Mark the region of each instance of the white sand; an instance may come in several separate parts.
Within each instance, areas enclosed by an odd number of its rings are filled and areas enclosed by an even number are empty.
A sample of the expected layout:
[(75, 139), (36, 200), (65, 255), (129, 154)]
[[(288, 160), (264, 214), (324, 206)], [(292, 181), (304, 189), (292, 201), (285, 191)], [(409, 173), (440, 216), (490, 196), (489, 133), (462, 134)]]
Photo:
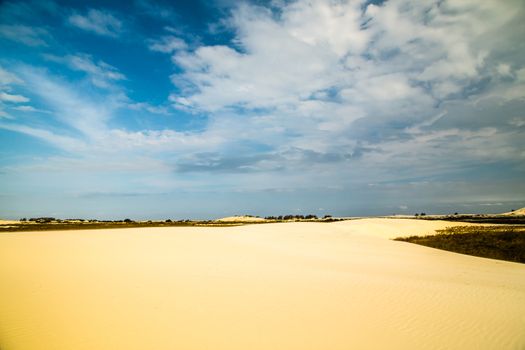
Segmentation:
[(233, 222), (246, 223), (259, 222), (263, 222), (267, 221), (266, 219), (258, 217), (248, 216), (232, 216), (230, 217), (226, 217), (215, 220), (215, 221), (220, 222)]
[(385, 239), (397, 235), (418, 233), (449, 225), (442, 222), (411, 220), (369, 219), (334, 223), (289, 223), (220, 228), (160, 228), (0, 234), (0, 349), (5, 350), (30, 349), (76, 350), (87, 349), (225, 349), (229, 350), (274, 349), (299, 350), (320, 349), (525, 349), (525, 265), (461, 255)]

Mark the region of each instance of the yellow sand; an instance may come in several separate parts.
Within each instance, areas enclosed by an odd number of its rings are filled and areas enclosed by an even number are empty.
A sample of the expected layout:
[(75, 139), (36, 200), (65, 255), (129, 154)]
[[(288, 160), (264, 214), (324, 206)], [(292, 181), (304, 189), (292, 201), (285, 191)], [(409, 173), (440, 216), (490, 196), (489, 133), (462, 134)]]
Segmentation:
[(44, 350), (157, 349), (294, 350), (373, 349), (525, 349), (525, 265), (460, 255), (387, 239), (402, 234), (422, 233), (447, 226), (451, 223), (401, 219), (368, 219), (333, 223), (289, 223), (217, 228), (157, 228), (0, 234), (0, 350), (35, 349)]
[(20, 221), (16, 220), (4, 220), (0, 219), (0, 225), (5, 225), (20, 224)]
[(525, 208), (520, 208), (522, 209), (513, 210), (515, 211), (507, 212), (500, 215), (515, 216), (525, 216)]
[(233, 216), (229, 217), (226, 217), (215, 220), (218, 222), (242, 222), (246, 223), (255, 222), (263, 222), (267, 221), (266, 219), (258, 217), (248, 216)]

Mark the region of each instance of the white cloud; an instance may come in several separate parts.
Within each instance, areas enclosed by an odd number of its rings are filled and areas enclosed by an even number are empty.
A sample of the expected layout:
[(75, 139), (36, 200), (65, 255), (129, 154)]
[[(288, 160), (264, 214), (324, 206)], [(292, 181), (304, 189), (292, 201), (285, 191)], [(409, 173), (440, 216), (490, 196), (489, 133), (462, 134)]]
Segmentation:
[(92, 75), (101, 77), (101, 78), (109, 80), (121, 80), (125, 79), (125, 76), (119, 72), (118, 72), (116, 68), (102, 61), (95, 63), (92, 60), (90, 56), (84, 55), (71, 55), (66, 57), (70, 64), (72, 68), (81, 71), (83, 71)]
[(322, 46), (331, 51), (339, 57), (346, 55), (349, 53), (356, 54), (362, 53), (368, 44), (370, 39), (370, 34), (360, 28), (363, 21), (361, 16), (363, 1), (338, 2), (314, 1), (309, 2), (303, 1), (298, 1), (292, 3), (283, 10), (282, 21), (285, 26), (285, 30), (299, 40), (313, 46)]
[[(470, 147), (464, 156), (474, 163), (519, 157), (517, 135), (489, 128), (476, 131), (460, 129), (438, 130), (442, 117), (455, 118), (463, 125), (460, 114), (447, 114), (443, 101), (461, 100), (466, 109), (474, 111), (480, 98), (504, 98), (508, 101), (523, 97), (523, 62), (519, 60), (509, 61), (503, 57), (522, 57), (512, 38), (521, 37), (516, 32), (524, 8), (516, 2), (436, 1), (391, 0), (380, 5), (372, 5), (362, 1), (336, 2), (319, 0), (281, 3), (276, 11), (243, 4), (234, 9), (228, 25), (236, 34), (232, 45), (206, 46), (175, 52), (173, 62), (184, 71), (171, 77), (180, 92), (169, 96), (177, 109), (210, 113), (212, 122), (208, 127), (232, 138), (231, 143), (249, 140), (262, 143), (280, 154), (288, 154), (291, 149), (341, 155), (340, 160), (349, 155), (355, 167), (363, 167), (361, 173), (374, 173), (392, 157), (403, 159), (402, 164), (414, 166), (423, 158), (425, 166), (438, 168), (434, 159), (446, 160)], [(482, 143), (497, 139), (497, 147), (483, 148)], [(285, 157), (275, 162), (290, 165), (290, 159)], [(242, 118), (232, 117), (236, 113), (242, 114)]]
[(0, 25), (0, 36), (8, 39), (14, 41), (19, 42), (28, 46), (36, 47), (41, 46), (47, 46), (45, 38), (49, 36), (48, 32), (45, 29), (36, 27), (21, 25)]
[(169, 109), (165, 106), (157, 106), (142, 102), (138, 102), (128, 101), (130, 102), (125, 104), (126, 108), (133, 110), (142, 111), (146, 111), (153, 114), (162, 114), (166, 115), (169, 114)]
[(520, 117), (522, 118), (514, 118), (509, 122), (512, 126), (519, 127), (517, 128), (525, 126), (525, 117)]
[(29, 102), (29, 98), (26, 97), (21, 95), (11, 94), (3, 92), (0, 92), (0, 101), (16, 103), (20, 103)]
[(13, 119), (13, 117), (3, 110), (2, 105), (0, 105), (0, 119)]
[(0, 87), (3, 86), (13, 84), (22, 84), (22, 82), (20, 78), (19, 78), (14, 74), (0, 67)]
[(165, 36), (157, 40), (150, 40), (148, 46), (150, 50), (164, 53), (172, 53), (179, 50), (184, 50), (188, 47), (184, 40), (181, 39), (174, 36)]
[(353, 87), (347, 90), (341, 90), (341, 95), (350, 100), (354, 98), (360, 99), (366, 102), (373, 101), (385, 101), (389, 103), (394, 101), (398, 101), (415, 97), (422, 99), (428, 98), (420, 88), (416, 86), (412, 86), (408, 78), (405, 74), (395, 73), (376, 76), (372, 76), (367, 79), (361, 79), (354, 84)]
[(116, 102), (110, 100), (103, 104), (99, 104), (91, 100), (86, 96), (80, 96), (74, 86), (69, 85), (38, 70), (27, 67), (19, 70), (19, 73), (31, 88), (33, 93), (37, 95), (44, 100), (58, 120), (64, 124), (77, 130), (86, 136), (95, 137), (105, 132), (106, 128), (105, 124), (110, 117), (110, 113)]
[(118, 37), (121, 33), (123, 29), (123, 22), (111, 14), (105, 11), (94, 9), (89, 9), (85, 15), (83, 15), (76, 13), (70, 16), (67, 20), (70, 24), (79, 28), (99, 35), (111, 37)]
[(24, 105), (20, 106), (14, 106), (9, 109), (25, 112), (34, 112), (45, 113), (49, 113), (49, 112), (44, 110), (38, 109), (32, 106), (28, 105)]
[[(462, 92), (486, 76), (483, 72), (493, 63), (488, 57), (498, 44), (492, 40), (484, 41), (487, 37), (492, 38), (519, 16), (519, 11), (513, 11), (513, 4), (462, 2), (451, 2), (391, 0), (380, 6), (369, 4), (363, 14), (364, 1), (334, 2), (320, 0), (316, 1), (298, 1), (281, 6), (277, 15), (258, 6), (240, 5), (234, 11), (229, 25), (236, 31), (235, 45), (238, 49), (226, 46), (202, 46), (193, 51), (178, 52), (173, 56), (174, 63), (183, 68), (185, 72), (171, 78), (184, 92), (170, 98), (177, 103), (212, 112), (234, 106), (248, 108), (298, 109), (307, 99), (321, 99), (326, 90), (344, 97), (346, 103), (353, 103), (355, 108), (373, 109), (375, 115), (381, 106), (387, 113), (391, 103), (415, 103), (426, 110), (439, 99)], [(489, 13), (497, 13), (499, 18), (492, 18)], [(332, 110), (325, 110), (325, 114), (331, 114)]]
[(498, 74), (504, 77), (508, 77), (512, 76), (511, 71), (511, 66), (505, 63), (500, 63), (496, 68)]
[(47, 130), (39, 129), (23, 125), (18, 124), (6, 123), (0, 123), (0, 129), (10, 130), (32, 136), (39, 139), (43, 140), (61, 149), (67, 150), (73, 152), (80, 152), (86, 150), (86, 144), (82, 141), (76, 138), (71, 137), (58, 134)]
[(68, 55), (62, 57), (53, 55), (44, 55), (45, 58), (51, 61), (64, 64), (74, 70), (86, 73), (92, 84), (100, 88), (113, 88), (113, 82), (127, 79), (127, 78), (114, 67), (102, 61), (95, 62), (90, 55), (78, 53), (80, 54)]
[(26, 105), (21, 106), (13, 107), (13, 109), (26, 112), (32, 112), (37, 111), (34, 107)]

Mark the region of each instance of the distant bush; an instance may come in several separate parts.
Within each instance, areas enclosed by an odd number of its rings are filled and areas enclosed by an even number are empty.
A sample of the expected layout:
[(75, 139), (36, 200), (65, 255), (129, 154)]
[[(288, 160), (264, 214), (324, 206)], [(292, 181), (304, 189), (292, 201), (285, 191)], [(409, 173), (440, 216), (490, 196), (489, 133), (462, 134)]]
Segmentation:
[(48, 223), (56, 221), (57, 220), (53, 217), (40, 217), (38, 218), (30, 218), (29, 221), (32, 221), (38, 223)]

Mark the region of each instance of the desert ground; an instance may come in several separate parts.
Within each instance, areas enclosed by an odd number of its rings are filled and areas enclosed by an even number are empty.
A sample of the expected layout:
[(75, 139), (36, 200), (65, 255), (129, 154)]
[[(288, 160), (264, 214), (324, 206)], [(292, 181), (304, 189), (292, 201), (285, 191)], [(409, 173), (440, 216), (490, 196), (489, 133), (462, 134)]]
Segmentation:
[(395, 237), (431, 233), (435, 230), (464, 223), (402, 219), (364, 219), (329, 223), (290, 223), (260, 224), (231, 227), (181, 227), (0, 233), (0, 350), (141, 349), (266, 349), (306, 350), (367, 349), (525, 349), (525, 265), (463, 255), (391, 240)]

